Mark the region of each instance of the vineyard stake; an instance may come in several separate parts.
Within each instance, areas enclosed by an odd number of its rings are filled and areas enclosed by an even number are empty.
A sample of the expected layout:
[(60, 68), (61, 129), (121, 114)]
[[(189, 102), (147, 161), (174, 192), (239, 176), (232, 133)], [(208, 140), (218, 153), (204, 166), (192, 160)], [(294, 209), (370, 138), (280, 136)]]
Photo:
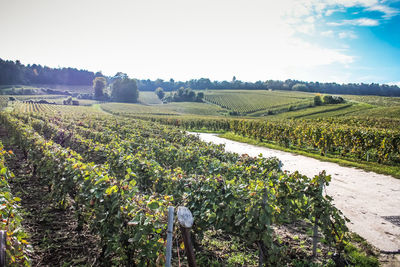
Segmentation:
[(172, 251), (172, 243), (173, 231), (174, 213), (174, 207), (170, 206), (168, 210), (168, 222), (167, 237), (166, 256), (166, 262), (165, 266), (168, 267), (172, 266), (171, 265)]
[[(315, 218), (313, 230), (312, 251), (312, 256), (315, 257), (316, 257), (317, 252), (318, 238), (318, 225), (319, 219), (317, 214), (315, 212)], [(323, 194), (323, 191), (324, 185), (321, 183), (319, 187), (319, 192), (322, 198)]]
[(258, 241), (257, 243), (259, 250), (259, 267), (263, 267), (264, 265), (264, 254), (263, 243), (262, 241)]
[(313, 231), (313, 239), (312, 243), (313, 241), (312, 253), (313, 257), (315, 257), (317, 253), (318, 237), (318, 217), (315, 218), (315, 219)]
[[(263, 241), (258, 241), (257, 243), (259, 250), (259, 267), (260, 267), (264, 266), (265, 256), (264, 249), (264, 245)], [(264, 188), (264, 193), (263, 198), (262, 205), (261, 205), (264, 210), (268, 200), (268, 192), (267, 188)], [(282, 162), (280, 161), (279, 161), (279, 168), (280, 170), (282, 166)]]
[(6, 265), (6, 238), (7, 232), (3, 230), (1, 231), (0, 232), (0, 267), (5, 267)]
[(189, 265), (189, 267), (197, 267), (193, 248), (190, 235), (190, 230), (193, 224), (193, 218), (192, 214), (188, 208), (181, 206), (179, 206), (177, 212), (178, 221), (179, 221), (184, 243)]

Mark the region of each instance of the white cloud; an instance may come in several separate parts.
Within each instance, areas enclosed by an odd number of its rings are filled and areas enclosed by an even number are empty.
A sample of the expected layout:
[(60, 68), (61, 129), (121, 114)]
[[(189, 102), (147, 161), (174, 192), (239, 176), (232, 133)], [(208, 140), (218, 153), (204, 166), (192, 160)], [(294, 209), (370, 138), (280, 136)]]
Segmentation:
[(370, 7), (367, 8), (366, 11), (378, 11), (385, 14), (384, 15), (383, 18), (388, 19), (399, 14), (399, 10), (393, 8), (388, 6), (377, 4), (379, 5), (374, 5)]
[(293, 58), (294, 59), (291, 64), (294, 65), (305, 66), (310, 67), (322, 65), (328, 65), (334, 63), (349, 64), (353, 62), (354, 58), (351, 56), (347, 55), (340, 50), (325, 48), (307, 42), (299, 39), (293, 39), (286, 46), (285, 52), (290, 54), (289, 58)]
[(347, 20), (343, 20), (339, 22), (332, 22), (328, 23), (328, 25), (333, 26), (352, 25), (357, 26), (377, 26), (379, 25), (379, 21), (375, 19), (365, 18), (358, 18), (360, 19)]
[(340, 32), (338, 33), (338, 37), (341, 39), (355, 39), (359, 37), (352, 31), (346, 31), (344, 32)]
[(341, 39), (355, 39), (359, 37), (352, 31), (346, 31), (338, 32), (337, 34), (333, 31), (331, 30), (327, 30), (329, 31), (324, 31), (319, 34), (324, 37), (328, 37), (331, 38), (336, 36)]
[(325, 31), (320, 33), (322, 35), (320, 36), (329, 37), (333, 37), (334, 36), (334, 32), (331, 30), (327, 30), (329, 31)]
[(395, 85), (399, 87), (400, 87), (400, 81), (396, 81), (398, 82), (392, 82), (386, 83), (389, 85)]
[(334, 12), (338, 11), (335, 9), (330, 9), (325, 12), (325, 16), (331, 16)]
[(346, 9), (343, 7), (339, 7), (337, 8), (330, 8), (325, 11), (324, 15), (327, 16), (331, 16), (333, 13), (338, 12), (346, 12)]
[[(331, 75), (331, 67), (335, 65), (339, 77), (348, 71), (343, 71), (343, 67), (357, 60), (348, 49), (334, 49), (347, 47), (340, 43), (332, 42), (330, 48), (318, 43), (318, 38), (300, 39), (296, 33), (337, 38), (341, 29), (324, 29), (318, 33), (322, 17), (332, 9), (338, 12), (344, 11), (347, 6), (375, 6), (378, 1), (328, 0), (286, 0), (274, 1), (256, 0), (250, 4), (240, 1), (220, 0), (187, 1), (181, 0), (169, 0), (131, 1), (117, 0), (112, 4), (105, 0), (97, 0), (96, 13), (91, 12), (94, 6), (89, 2), (76, 0), (71, 5), (61, 1), (43, 0), (34, 5), (18, 5), (10, 11), (12, 5), (7, 5), (8, 9), (0, 10), (0, 31), (5, 42), (0, 42), (0, 52), (8, 57), (20, 58), (24, 63), (39, 63), (54, 66), (60, 65), (81, 67), (92, 70), (101, 70), (105, 73), (114, 74), (118, 71), (125, 71), (133, 77), (168, 78), (172, 77), (183, 80), (198, 77), (209, 77), (213, 79), (230, 79), (233, 74), (238, 74), (244, 80), (262, 79), (267, 76), (276, 79), (311, 77), (317, 80), (322, 80)], [(18, 23), (6, 17), (7, 12), (10, 18), (18, 15), (22, 18)], [(100, 36), (104, 36), (104, 31), (108, 35), (103, 42), (98, 42)], [(54, 20), (61, 21), (56, 25), (47, 22)], [(33, 40), (32, 44), (26, 45), (25, 39)], [(74, 20), (69, 20), (70, 13), (75, 15)], [(141, 10), (132, 17), (133, 10)], [(326, 69), (325, 73), (320, 72), (321, 67)], [(366, 24), (359, 20), (358, 24)]]
[[(360, 7), (364, 10), (356, 13), (363, 13), (373, 11), (377, 11), (383, 13), (381, 18), (385, 19), (389, 19), (396, 15), (400, 14), (400, 10), (390, 7), (389, 4), (384, 1), (374, 0), (281, 0), (284, 1), (287, 8), (286, 15), (289, 18), (302, 18), (304, 23), (316, 23), (315, 19), (318, 19), (324, 16), (329, 17), (335, 12), (346, 12), (346, 9), (352, 7)], [(375, 26), (379, 25), (379, 20), (367, 18), (361, 18), (353, 20), (345, 20), (337, 22), (332, 22), (327, 25), (333, 26), (345, 25), (364, 26)], [(314, 20), (312, 22), (308, 21), (311, 16)]]
[(297, 32), (306, 34), (311, 35), (315, 32), (315, 25), (313, 24), (301, 24), (299, 25), (295, 25), (294, 28)]
[[(328, 5), (335, 6), (342, 6), (348, 8), (348, 7), (361, 6), (368, 7), (373, 5), (378, 4), (378, 0), (326, 0), (326, 2)], [(319, 0), (315, 0), (317, 1)]]

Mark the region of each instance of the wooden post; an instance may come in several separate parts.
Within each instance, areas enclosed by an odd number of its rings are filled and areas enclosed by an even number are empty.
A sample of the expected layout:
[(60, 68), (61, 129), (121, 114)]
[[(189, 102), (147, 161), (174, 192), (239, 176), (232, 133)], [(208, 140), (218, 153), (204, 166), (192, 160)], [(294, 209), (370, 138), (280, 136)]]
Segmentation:
[(313, 231), (312, 252), (313, 257), (315, 257), (317, 253), (318, 237), (318, 217), (315, 217), (315, 219)]
[(278, 167), (280, 171), (283, 165), (281, 161), (279, 159), (279, 162)]
[(177, 214), (178, 220), (181, 226), (181, 230), (184, 242), (186, 254), (187, 254), (188, 261), (189, 267), (197, 267), (196, 260), (195, 262), (195, 257), (190, 235), (190, 230), (193, 224), (193, 217), (189, 209), (185, 208), (187, 207), (180, 206), (179, 208), (178, 206)]
[(6, 265), (6, 240), (7, 232), (3, 230), (1, 231), (0, 232), (0, 267), (5, 267)]
[[(319, 239), (318, 230), (318, 226), (319, 220), (318, 215), (315, 211), (315, 218), (313, 230), (312, 251), (312, 256), (315, 257), (316, 257), (317, 253), (318, 237)], [(324, 184), (320, 184), (319, 191), (319, 192), (322, 198), (323, 192)]]
[(259, 267), (263, 267), (264, 265), (264, 258), (263, 245), (262, 241), (261, 241), (257, 242), (257, 243), (259, 251)]
[[(257, 245), (259, 249), (259, 267), (263, 267), (264, 265), (265, 260), (264, 245), (263, 241), (257, 241)], [(268, 189), (266, 188), (264, 188), (264, 193), (263, 197), (262, 208), (264, 211), (265, 213), (265, 207), (267, 203), (268, 199)], [(282, 166), (282, 163), (283, 162), (279, 161), (279, 166), (280, 170)]]
[(166, 256), (166, 262), (165, 266), (168, 267), (172, 266), (171, 265), (172, 251), (172, 241), (173, 231), (174, 213), (174, 207), (170, 206), (168, 210), (168, 222), (167, 237)]

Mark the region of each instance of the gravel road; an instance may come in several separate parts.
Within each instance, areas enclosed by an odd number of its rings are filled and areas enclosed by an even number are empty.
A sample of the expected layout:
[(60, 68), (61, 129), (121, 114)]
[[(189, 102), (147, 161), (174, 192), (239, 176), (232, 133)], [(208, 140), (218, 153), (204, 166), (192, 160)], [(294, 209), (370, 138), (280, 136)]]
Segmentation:
[(341, 210), (347, 218), (351, 220), (348, 226), (350, 230), (357, 233), (379, 249), (383, 251), (400, 252), (400, 227), (383, 218), (385, 216), (397, 216), (400, 224), (400, 179), (396, 179), (390, 176), (373, 173), (350, 167), (343, 167), (334, 163), (320, 161), (316, 159), (290, 153), (233, 141), (218, 137), (216, 134), (198, 133), (201, 140), (218, 144), (225, 144), (226, 151), (257, 156), (261, 154), (265, 157), (270, 157), (274, 156), (280, 159), (283, 164), (283, 169), (292, 172), (297, 171), (310, 177), (315, 175), (324, 170), (333, 177), (330, 184), (326, 189), (327, 193), (334, 198), (334, 205)]

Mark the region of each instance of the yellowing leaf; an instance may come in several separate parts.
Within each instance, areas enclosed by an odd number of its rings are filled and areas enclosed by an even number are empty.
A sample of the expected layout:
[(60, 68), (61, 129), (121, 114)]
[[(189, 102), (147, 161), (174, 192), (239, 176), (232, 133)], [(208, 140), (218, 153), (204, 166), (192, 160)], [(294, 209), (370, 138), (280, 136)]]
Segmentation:
[(116, 192), (118, 191), (118, 187), (115, 185), (106, 189), (105, 193), (108, 195), (113, 194), (111, 193)]

